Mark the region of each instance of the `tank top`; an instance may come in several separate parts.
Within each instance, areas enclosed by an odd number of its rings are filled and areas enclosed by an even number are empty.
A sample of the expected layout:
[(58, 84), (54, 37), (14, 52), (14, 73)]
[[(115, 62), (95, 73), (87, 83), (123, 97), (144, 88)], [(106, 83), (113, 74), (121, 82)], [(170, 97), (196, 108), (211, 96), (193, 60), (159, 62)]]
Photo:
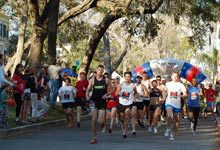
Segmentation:
[[(144, 95), (143, 88), (142, 90), (142, 85), (140, 83), (139, 85), (135, 84), (137, 92), (138, 93), (142, 96)], [(136, 102), (143, 102), (143, 98), (141, 97), (137, 97), (136, 100)]]
[(197, 87), (190, 86), (188, 89), (188, 106), (195, 107), (199, 107), (199, 93), (200, 89), (201, 88)]
[(150, 93), (150, 98), (158, 98), (159, 100), (159, 97), (162, 97), (162, 94), (160, 90), (158, 89), (156, 90), (152, 88), (151, 92)]
[(102, 98), (107, 92), (107, 86), (105, 78), (101, 78), (103, 79), (101, 80), (100, 81), (95, 78), (97, 77), (94, 77), (94, 82), (91, 99), (91, 100), (95, 101), (104, 99)]
[(121, 86), (121, 93), (119, 97), (119, 103), (122, 105), (131, 105), (133, 103), (134, 93), (133, 87), (133, 83), (130, 83), (128, 86), (127, 84), (123, 82)]

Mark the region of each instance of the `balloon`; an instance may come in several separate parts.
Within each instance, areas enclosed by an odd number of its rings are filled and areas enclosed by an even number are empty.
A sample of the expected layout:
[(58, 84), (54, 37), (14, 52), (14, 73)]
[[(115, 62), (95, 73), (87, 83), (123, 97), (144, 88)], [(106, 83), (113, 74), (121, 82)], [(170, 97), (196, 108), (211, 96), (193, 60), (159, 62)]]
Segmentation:
[(139, 66), (132, 70), (132, 77), (134, 81), (137, 73), (143, 74), (143, 72), (146, 72), (149, 78), (152, 78), (153, 76), (162, 75), (165, 79), (169, 79), (174, 70), (179, 72), (180, 73), (180, 77), (184, 78), (188, 81), (191, 82), (193, 78), (196, 78), (199, 84), (200, 83), (207, 78), (206, 77), (198, 68), (197, 68), (191, 64), (178, 59), (170, 58), (164, 58), (160, 59), (154, 60), (144, 63), (143, 65)]

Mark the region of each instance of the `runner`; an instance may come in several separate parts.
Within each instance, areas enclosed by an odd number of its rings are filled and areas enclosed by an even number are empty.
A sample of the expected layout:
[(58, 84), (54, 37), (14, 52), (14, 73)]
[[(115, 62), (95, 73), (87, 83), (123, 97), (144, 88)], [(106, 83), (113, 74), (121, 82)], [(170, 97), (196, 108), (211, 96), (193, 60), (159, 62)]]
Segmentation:
[[(166, 114), (165, 103), (167, 91), (165, 84), (166, 79), (165, 82), (163, 78), (163, 80), (162, 79), (160, 75), (158, 75), (157, 77), (156, 75), (157, 87), (160, 91), (162, 95), (162, 100), (160, 101), (161, 105), (161, 112), (160, 119), (163, 123), (167, 122), (165, 120)], [(162, 83), (162, 81), (164, 82)]]
[[(89, 84), (87, 89), (86, 94), (87, 101), (91, 100), (94, 101), (94, 108), (92, 111), (92, 126), (93, 138), (91, 142), (91, 144), (96, 144), (97, 142), (97, 121), (101, 124), (102, 128), (106, 125), (104, 123), (105, 119), (106, 101), (107, 94), (107, 90), (109, 85), (109, 81), (103, 76), (104, 71), (104, 67), (103, 65), (99, 65), (97, 68), (97, 72), (96, 76), (90, 79)], [(92, 92), (91, 99), (89, 96), (90, 89)]]
[(89, 83), (87, 79), (86, 78), (86, 73), (83, 71), (82, 70), (79, 74), (79, 79), (76, 83), (76, 93), (77, 91), (76, 98), (77, 114), (77, 127), (80, 128), (80, 121), (82, 110), (86, 105), (86, 91)]
[(116, 118), (117, 109), (119, 101), (118, 96), (116, 96), (116, 92), (118, 87), (117, 84), (116, 79), (111, 79), (111, 88), (113, 89), (110, 89), (111, 91), (110, 95), (107, 99), (107, 116), (109, 117), (106, 117), (111, 119), (110, 124), (110, 128), (109, 126), (108, 132), (111, 133), (113, 128), (113, 125), (114, 121)]
[(119, 95), (119, 109), (121, 122), (122, 126), (123, 138), (127, 138), (128, 134), (127, 135), (128, 127), (128, 121), (131, 115), (131, 110), (133, 105), (134, 99), (134, 95), (136, 92), (135, 86), (134, 85), (131, 81), (131, 75), (132, 75), (130, 71), (128, 71), (124, 73), (124, 75), (125, 81), (120, 85), (119, 89), (118, 89), (116, 94)]
[(215, 103), (216, 95), (216, 91), (212, 88), (212, 84), (210, 82), (209, 87), (206, 91), (206, 98), (207, 108), (205, 110), (205, 118), (207, 118), (207, 113), (210, 112), (213, 114), (214, 107)]
[(76, 92), (74, 87), (72, 86), (71, 85), (71, 80), (68, 78), (66, 78), (65, 81), (65, 86), (61, 87), (58, 91), (58, 94), (61, 100), (61, 103), (63, 108), (66, 115), (67, 122), (67, 126), (68, 128), (72, 128), (73, 126), (73, 119), (74, 119), (72, 114), (72, 110), (75, 104), (74, 101), (75, 103), (74, 97), (76, 96)]
[[(133, 108), (137, 110), (136, 113), (137, 111), (138, 119), (138, 123), (142, 128), (146, 128), (146, 119), (144, 117), (144, 113), (143, 108), (144, 110), (144, 105), (143, 98), (149, 97), (148, 96), (148, 91), (144, 84), (141, 83), (142, 79), (142, 77), (139, 73), (136, 78), (137, 83), (135, 84), (137, 92), (136, 99), (136, 103), (135, 101), (134, 106), (136, 106), (136, 108)], [(135, 119), (134, 121), (136, 122), (136, 118), (133, 119)]]
[(206, 90), (204, 86), (205, 85), (201, 83), (200, 86), (201, 91), (202, 89), (202, 95), (200, 95), (200, 116), (199, 114), (200, 118), (201, 118), (205, 116), (204, 112), (206, 107), (206, 102), (205, 104), (206, 98)]
[[(144, 84), (148, 91), (148, 93), (149, 93), (152, 86), (151, 82), (147, 74), (147, 72), (144, 72), (143, 77), (142, 84)], [(146, 118), (147, 120), (149, 116), (148, 110), (149, 110), (150, 99), (149, 94), (148, 96), (143, 98), (144, 106), (144, 111)]]
[(195, 136), (196, 127), (198, 122), (199, 112), (200, 111), (199, 104), (199, 96), (203, 95), (202, 94), (202, 90), (198, 86), (196, 78), (193, 78), (192, 81), (192, 86), (189, 86), (188, 89), (188, 103), (187, 101), (189, 114), (189, 119), (191, 123), (191, 127), (193, 136)]
[[(186, 92), (186, 88), (185, 87), (182, 83), (178, 82), (179, 80), (179, 73), (177, 72), (173, 72), (172, 77), (171, 75), (172, 81), (167, 83), (166, 85), (168, 93), (167, 96), (165, 104), (168, 119), (167, 128), (165, 134), (165, 136), (169, 136), (170, 140), (173, 141), (174, 139), (174, 131), (176, 124), (177, 121), (179, 121), (179, 114), (181, 111), (181, 97), (185, 97), (187, 96)], [(181, 94), (182, 91), (182, 96)], [(177, 126), (176, 128), (178, 128)]]
[(151, 89), (150, 94), (150, 103), (149, 107), (150, 115), (149, 121), (150, 123), (148, 131), (151, 132), (153, 128), (155, 134), (158, 133), (157, 126), (158, 128), (158, 121), (160, 116), (161, 110), (162, 93), (161, 92), (157, 87), (157, 81), (155, 80), (153, 80), (152, 83), (153, 88)]

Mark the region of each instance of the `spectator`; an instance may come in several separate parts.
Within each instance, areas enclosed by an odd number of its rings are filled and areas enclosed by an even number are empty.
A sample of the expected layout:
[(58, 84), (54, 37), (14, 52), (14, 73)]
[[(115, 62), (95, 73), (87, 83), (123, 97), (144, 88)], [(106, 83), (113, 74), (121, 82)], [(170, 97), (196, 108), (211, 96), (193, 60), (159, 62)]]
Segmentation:
[(23, 70), (23, 66), (22, 64), (18, 64), (15, 69), (14, 76), (13, 74), (12, 80), (15, 85), (15, 88), (13, 92), (14, 97), (16, 104), (16, 116), (15, 121), (19, 126), (21, 122), (20, 121), (20, 115), (22, 104), (22, 95), (24, 94), (25, 88), (25, 81), (24, 81), (22, 72)]
[(40, 95), (38, 102), (37, 100), (37, 116), (36, 114), (37, 118), (41, 119), (45, 119), (49, 108), (49, 104), (48, 106), (47, 101), (45, 94), (46, 93), (41, 93), (41, 97)]
[(53, 108), (55, 107), (56, 101), (58, 95), (59, 85), (59, 72), (60, 72), (62, 68), (57, 66), (56, 65), (56, 61), (53, 61), (51, 65), (49, 66), (48, 71), (50, 78), (49, 84), (50, 94), (50, 104), (52, 107)]
[(12, 83), (7, 80), (6, 80), (4, 71), (3, 66), (4, 58), (2, 54), (0, 54), (0, 90), (1, 92), (1, 88), (4, 84), (8, 84), (12, 86), (14, 84)]
[(34, 123), (38, 122), (37, 117), (37, 111), (38, 95), (37, 91), (38, 89), (38, 85), (37, 78), (35, 74), (35, 70), (34, 68), (30, 68), (30, 73), (29, 82), (30, 86), (31, 98), (32, 117), (32, 122)]
[(28, 124), (28, 110), (30, 110), (31, 98), (31, 93), (30, 88), (31, 86), (29, 80), (30, 82), (30, 75), (29, 68), (26, 68), (25, 71), (24, 76), (25, 86), (26, 84), (23, 98), (23, 104), (21, 110), (21, 122), (24, 124)]
[(7, 84), (1, 93), (0, 96), (0, 129), (7, 129), (9, 128), (8, 124), (7, 115), (8, 117), (7, 112), (7, 102), (10, 97), (11, 91), (12, 93), (12, 87), (8, 85)]

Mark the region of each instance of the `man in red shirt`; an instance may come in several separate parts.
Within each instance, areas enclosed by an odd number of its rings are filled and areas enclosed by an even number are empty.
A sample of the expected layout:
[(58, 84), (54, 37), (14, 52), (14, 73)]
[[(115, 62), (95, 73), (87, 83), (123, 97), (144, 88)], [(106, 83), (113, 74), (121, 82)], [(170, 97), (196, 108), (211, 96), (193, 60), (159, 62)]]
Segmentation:
[(210, 111), (208, 112), (213, 112), (214, 107), (215, 103), (216, 95), (216, 91), (212, 88), (212, 84), (210, 82), (209, 87), (206, 91), (206, 99), (207, 107), (205, 111), (205, 118), (207, 118), (207, 112)]
[(89, 83), (87, 79), (86, 78), (86, 73), (83, 71), (81, 71), (79, 75), (79, 79), (76, 83), (76, 87), (75, 85), (77, 93), (76, 98), (77, 114), (77, 127), (80, 128), (80, 117), (81, 119), (82, 107), (83, 109), (86, 105), (86, 91)]

